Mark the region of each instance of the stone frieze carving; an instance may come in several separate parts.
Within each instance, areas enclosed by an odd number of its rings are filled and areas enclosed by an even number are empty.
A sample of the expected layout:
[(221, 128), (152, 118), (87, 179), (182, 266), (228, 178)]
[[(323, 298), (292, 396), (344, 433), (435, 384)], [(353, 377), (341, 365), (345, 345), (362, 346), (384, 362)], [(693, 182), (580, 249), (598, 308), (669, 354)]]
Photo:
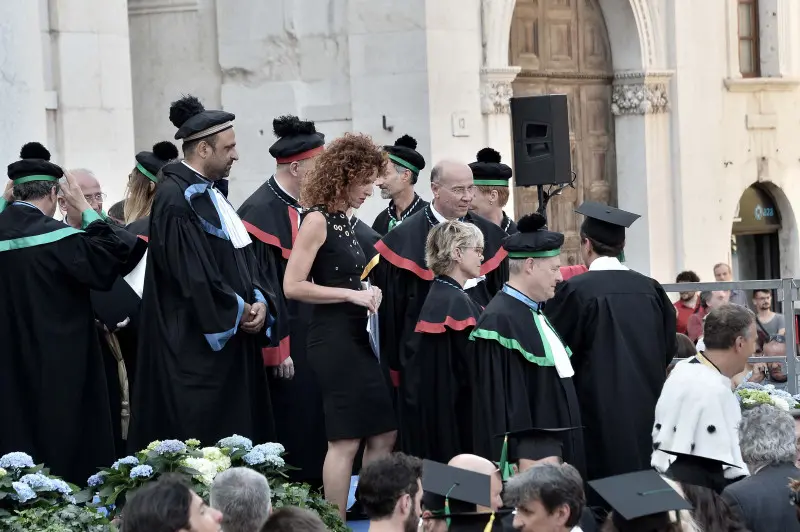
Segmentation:
[(653, 114), (668, 112), (669, 108), (666, 83), (635, 83), (614, 85), (612, 92), (612, 113), (617, 116)]

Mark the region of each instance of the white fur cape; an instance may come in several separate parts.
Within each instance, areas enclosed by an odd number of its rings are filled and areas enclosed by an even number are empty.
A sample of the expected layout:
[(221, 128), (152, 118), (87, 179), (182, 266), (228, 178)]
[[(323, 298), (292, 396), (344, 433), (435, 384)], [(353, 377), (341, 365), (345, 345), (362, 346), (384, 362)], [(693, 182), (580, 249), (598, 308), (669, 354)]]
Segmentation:
[[(706, 457), (732, 464), (737, 467), (725, 467), (725, 477), (731, 479), (749, 474), (741, 455), (738, 432), (741, 416), (740, 406), (731, 389), (731, 381), (714, 369), (701, 364), (686, 362), (677, 364), (666, 381), (656, 406), (655, 421), (652, 434), (654, 448)], [(663, 475), (676, 457), (654, 449), (650, 464)]]

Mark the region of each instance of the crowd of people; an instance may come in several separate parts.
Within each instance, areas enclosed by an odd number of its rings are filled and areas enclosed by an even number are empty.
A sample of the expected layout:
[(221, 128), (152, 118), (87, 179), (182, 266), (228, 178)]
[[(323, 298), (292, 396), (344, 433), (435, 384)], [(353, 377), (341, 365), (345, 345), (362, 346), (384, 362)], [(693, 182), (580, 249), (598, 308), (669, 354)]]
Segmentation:
[[(361, 134), (347, 134), (328, 143), (313, 123), (289, 115), (274, 119), (276, 172), (236, 210), (227, 199), (228, 177), (238, 157), (233, 113), (206, 109), (195, 97), (184, 96), (168, 111), (184, 156), (168, 141), (136, 155), (124, 203), (102, 211), (102, 194), (74, 172), (64, 172), (40, 143), (28, 143), (7, 170), (10, 180), (0, 206), (0, 326), (6, 342), (0, 358), (0, 452), (25, 451), (71, 482), (81, 484), (97, 469), (156, 440), (193, 438), (210, 444), (231, 433), (284, 444), (295, 478), (320, 484), (345, 519), (352, 473), (360, 471), (357, 509), (370, 518), (375, 529), (515, 528), (525, 530), (686, 530), (725, 530), (745, 521), (751, 531), (765, 522), (745, 483), (776, 485), (790, 462), (765, 452), (788, 443), (739, 444), (764, 432), (784, 439), (785, 416), (766, 411), (744, 423), (730, 384), (756, 350), (756, 319), (748, 308), (724, 302), (709, 311), (701, 323), (704, 349), (666, 374), (678, 350), (676, 309), (658, 282), (624, 266), (625, 231), (639, 216), (588, 200), (578, 208), (583, 269), (560, 265), (564, 234), (548, 230), (544, 216), (532, 213), (513, 222), (504, 212), (512, 172), (494, 149), (481, 149), (473, 163), (441, 160), (430, 168), (432, 202), (423, 201), (414, 189), (426, 161), (408, 134), (383, 147)], [(124, 512), (125, 530), (213, 530), (229, 515), (262, 503), (216, 504), (213, 489), (209, 508), (178, 479), (165, 477), (132, 497)], [(355, 214), (377, 185), (388, 204), (370, 227)], [(261, 515), (249, 530), (278, 530), (283, 518)], [(65, 213), (63, 222), (53, 218), (59, 204)], [(784, 469), (767, 477), (774, 463)]]

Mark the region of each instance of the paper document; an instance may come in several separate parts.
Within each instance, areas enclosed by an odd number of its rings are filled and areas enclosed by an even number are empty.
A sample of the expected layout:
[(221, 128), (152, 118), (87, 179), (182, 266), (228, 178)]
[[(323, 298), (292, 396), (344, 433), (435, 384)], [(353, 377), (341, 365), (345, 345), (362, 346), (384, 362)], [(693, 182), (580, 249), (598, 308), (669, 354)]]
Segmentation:
[(124, 277), (125, 282), (132, 288), (139, 298), (142, 298), (145, 275), (146, 270), (147, 254), (147, 250), (137, 265), (128, 275)]
[[(370, 345), (376, 358), (380, 361), (380, 339), (379, 330), (378, 313), (371, 313), (368, 309), (368, 317), (366, 329), (368, 333)], [(369, 280), (361, 282), (363, 290), (367, 290), (371, 289), (371, 284)]]

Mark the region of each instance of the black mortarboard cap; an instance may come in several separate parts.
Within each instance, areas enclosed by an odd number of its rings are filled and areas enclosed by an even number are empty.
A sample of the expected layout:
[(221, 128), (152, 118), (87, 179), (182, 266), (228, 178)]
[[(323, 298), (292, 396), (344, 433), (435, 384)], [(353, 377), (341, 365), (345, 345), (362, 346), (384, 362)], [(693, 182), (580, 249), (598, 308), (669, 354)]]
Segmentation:
[(491, 476), (443, 464), (429, 460), (423, 460), (423, 502), (428, 510), (442, 514), (446, 501), (449, 505), (450, 515), (475, 513), (477, 506), (491, 507)]
[(325, 140), (324, 134), (316, 131), (314, 121), (301, 121), (297, 116), (287, 115), (273, 119), (273, 131), (278, 140), (270, 147), (269, 151), (279, 164), (285, 164), (310, 158), (322, 151)]
[(505, 238), (502, 245), (507, 252), (509, 258), (537, 258), (557, 256), (564, 241), (564, 234), (547, 230), (545, 226), (546, 221), (541, 215), (534, 213), (522, 217), (517, 223), (518, 233)]
[(737, 467), (732, 464), (711, 458), (659, 449), (661, 451), (676, 457), (664, 475), (678, 482), (711, 489), (719, 493), (726, 487), (727, 482), (724, 476), (723, 466)]
[(540, 460), (552, 456), (563, 458), (562, 450), (564, 438), (568, 435), (569, 431), (582, 429), (579, 427), (565, 427), (563, 428), (533, 428), (510, 432), (506, 434), (513, 444), (509, 453), (509, 461), (516, 462), (521, 459), (534, 460)]
[(185, 142), (199, 140), (221, 132), (233, 127), (234, 114), (218, 110), (206, 110), (200, 101), (195, 96), (187, 95), (172, 103), (170, 107), (169, 119), (178, 130), (174, 137), (177, 141), (181, 139)]
[(619, 532), (649, 530), (645, 525), (669, 524), (669, 511), (689, 510), (693, 507), (654, 470), (646, 470), (592, 481), (588, 483), (614, 510), (613, 520)]
[(168, 141), (163, 141), (154, 145), (151, 152), (145, 151), (140, 152), (135, 156), (137, 169), (150, 180), (154, 182), (158, 182), (157, 174), (170, 160), (177, 159), (179, 155), (177, 148), (174, 144)]
[(409, 135), (404, 135), (395, 141), (394, 145), (388, 146), (384, 146), (384, 150), (388, 153), (390, 159), (394, 162), (410, 170), (416, 177), (425, 166), (425, 159), (420, 153), (416, 151), (417, 145), (417, 141)]
[(50, 152), (41, 144), (37, 142), (31, 142), (24, 145), (20, 152), (20, 160), (16, 162), (9, 164), (7, 168), (8, 177), (16, 184), (21, 184), (34, 181), (48, 181), (57, 182), (63, 175), (63, 170), (57, 165), (50, 162)]
[(477, 154), (476, 161), (468, 165), (472, 169), (474, 184), (480, 186), (508, 186), (508, 182), (512, 176), (512, 170), (508, 165), (501, 163), (501, 154), (492, 148), (483, 148)]
[(581, 227), (581, 232), (586, 236), (602, 244), (613, 246), (623, 245), (625, 241), (625, 230), (641, 216), (594, 201), (585, 201), (574, 211), (586, 217)]

